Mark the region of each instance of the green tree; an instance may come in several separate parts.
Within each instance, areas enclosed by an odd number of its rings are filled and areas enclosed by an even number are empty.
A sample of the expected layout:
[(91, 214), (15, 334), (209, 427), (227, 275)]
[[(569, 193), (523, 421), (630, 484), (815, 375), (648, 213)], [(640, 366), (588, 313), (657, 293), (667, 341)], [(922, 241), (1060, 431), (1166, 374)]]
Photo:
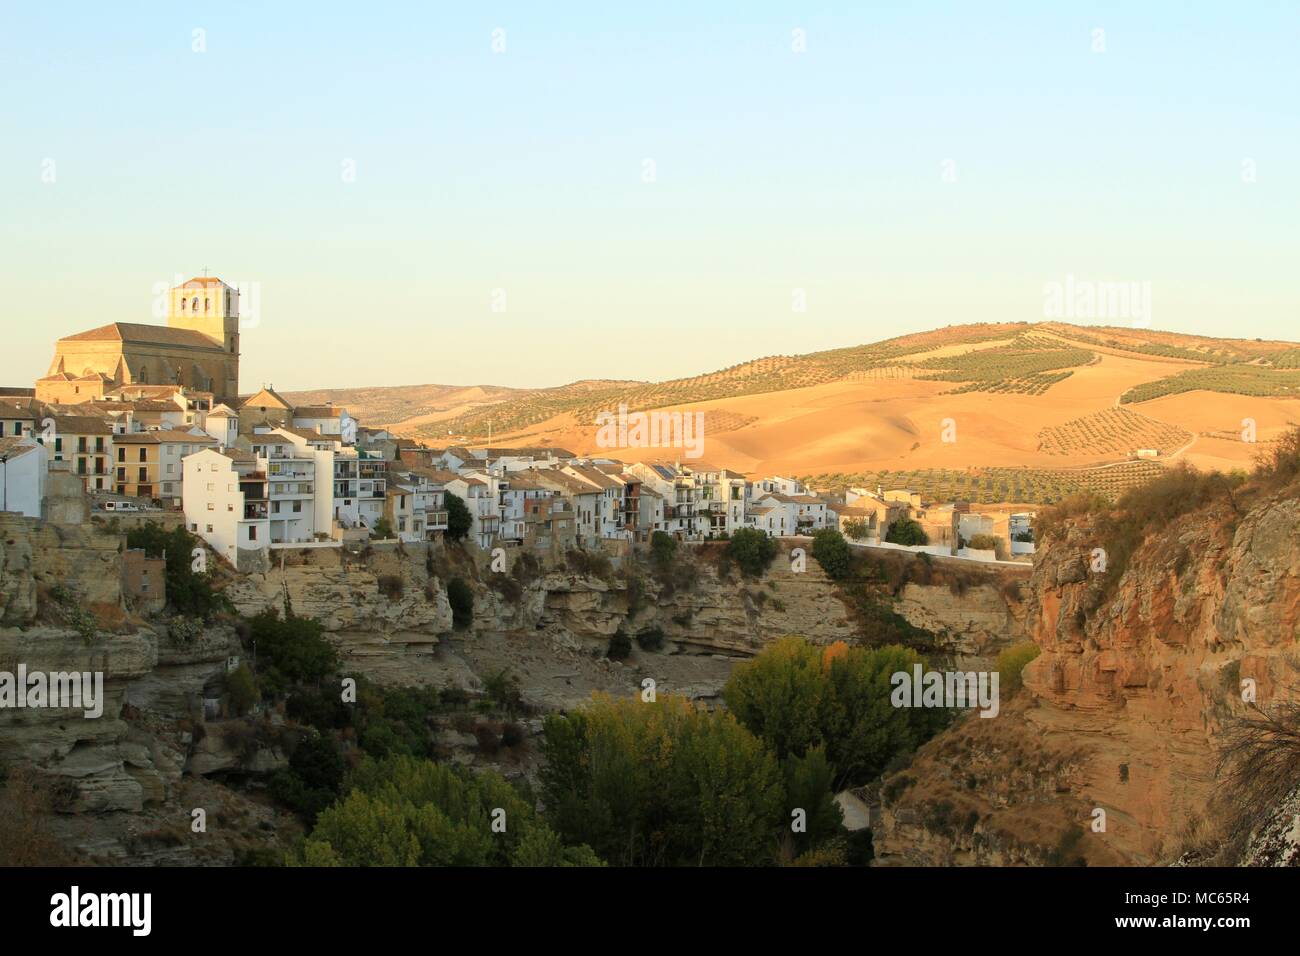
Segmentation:
[(315, 826), (296, 856), (296, 862), (312, 865), (365, 866), (499, 866), (522, 865), (600, 865), (587, 847), (566, 847), (525, 798), (498, 774), (489, 771), (476, 775), (458, 768), (409, 757), (394, 757), (379, 761), (367, 758), (352, 776), (349, 796), (320, 814)]
[(583, 709), (546, 718), (542, 748), (546, 758), (541, 771), (542, 793), (550, 822), (566, 841), (590, 845), (598, 856), (616, 865), (758, 865), (773, 862), (777, 840), (791, 825), (785, 782), (774, 756), (727, 712), (699, 711), (686, 699), (664, 694), (652, 703), (599, 696)]
[(863, 784), (877, 777), (894, 757), (910, 752), (942, 728), (949, 718), (945, 710), (934, 708), (895, 708), (891, 702), (892, 674), (911, 671), (915, 664), (924, 662), (915, 652), (895, 645), (871, 649), (837, 644), (823, 650), (793, 636), (769, 646), (753, 659), (737, 666), (724, 689), (725, 702), (738, 721), (769, 745), (779, 759), (805, 756), (820, 747), (835, 769), (835, 788)]
[(394, 537), (394, 532), (392, 524), (387, 517), (381, 517), (375, 523), (372, 529), (372, 537), (379, 540), (386, 540)]
[(156, 522), (150, 521), (139, 527), (130, 529), (127, 534), (127, 548), (142, 549), (149, 558), (165, 558), (165, 591), (167, 599), (173, 610), (179, 614), (209, 619), (214, 612), (228, 608), (228, 603), (222, 594), (213, 590), (211, 572), (194, 570), (194, 550), (202, 546), (202, 541), (179, 526), (169, 531)]
[(667, 570), (671, 565), (677, 550), (677, 542), (670, 534), (656, 529), (651, 536), (650, 548), (653, 562), (660, 570)]
[(923, 546), (929, 543), (928, 537), (921, 525), (913, 519), (903, 518), (894, 523), (889, 529), (886, 535), (885, 542), (908, 546)]
[(243, 663), (225, 675), (225, 690), (231, 712), (236, 716), (244, 716), (260, 701), (260, 694), (255, 676), (247, 663)]
[(449, 541), (458, 541), (465, 539), (471, 531), (473, 523), (472, 515), (465, 503), (460, 497), (447, 490), (444, 494), (445, 505), (448, 515), (447, 521), (448, 525), (445, 535)]
[(811, 552), (827, 575), (833, 579), (840, 580), (847, 578), (852, 573), (852, 555), (850, 547), (844, 537), (837, 529), (825, 528), (815, 532), (812, 541)]
[(858, 518), (844, 522), (843, 531), (846, 536), (856, 541), (865, 540), (869, 534), (869, 526), (866, 520)]
[(273, 696), (282, 696), (292, 685), (306, 683), (315, 684), (336, 672), (338, 661), (334, 647), (323, 635), (323, 627), (319, 621), (290, 614), (282, 619), (276, 609), (268, 608), (251, 619), (249, 631), (258, 664), (260, 684)]
[(762, 531), (750, 528), (737, 529), (727, 544), (727, 553), (740, 568), (743, 573), (751, 577), (758, 577), (767, 569), (778, 550), (777, 542)]

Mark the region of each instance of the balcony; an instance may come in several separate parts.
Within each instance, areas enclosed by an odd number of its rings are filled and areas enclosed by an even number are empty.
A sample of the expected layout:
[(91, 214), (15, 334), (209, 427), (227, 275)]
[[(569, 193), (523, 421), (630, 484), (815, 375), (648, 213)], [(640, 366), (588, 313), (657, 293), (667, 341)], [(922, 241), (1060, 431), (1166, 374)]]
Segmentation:
[(262, 520), (268, 518), (268, 511), (265, 504), (256, 504), (252, 505), (246, 504), (244, 508), (244, 520)]
[(431, 512), (426, 512), (426, 518), (427, 526), (431, 529), (446, 530), (448, 523), (448, 511), (433, 511)]

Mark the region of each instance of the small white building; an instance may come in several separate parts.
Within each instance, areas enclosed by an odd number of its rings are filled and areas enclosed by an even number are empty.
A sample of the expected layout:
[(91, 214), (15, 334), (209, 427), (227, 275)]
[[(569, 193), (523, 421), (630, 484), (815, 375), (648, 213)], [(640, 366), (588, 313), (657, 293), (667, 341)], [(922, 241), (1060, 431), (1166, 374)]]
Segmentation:
[(32, 439), (21, 437), (0, 437), (0, 511), (15, 512), (28, 517), (41, 518), (49, 455), (47, 447)]

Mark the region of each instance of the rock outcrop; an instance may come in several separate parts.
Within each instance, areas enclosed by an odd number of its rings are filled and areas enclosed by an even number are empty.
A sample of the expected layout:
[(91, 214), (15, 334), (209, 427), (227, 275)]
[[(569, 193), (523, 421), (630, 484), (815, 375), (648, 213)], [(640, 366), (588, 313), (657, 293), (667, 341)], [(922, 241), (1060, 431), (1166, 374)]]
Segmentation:
[(1227, 501), (1205, 506), (1152, 533), (1133, 554), (1113, 593), (1105, 594), (1094, 550), (1102, 545), (1085, 521), (1076, 521), (1041, 551), (1028, 587), (1023, 629), (1042, 652), (1024, 671), (1024, 691), (992, 721), (969, 717), (921, 749), (912, 768), (885, 783), (875, 845), (881, 861), (920, 864), (1070, 862), (1152, 864), (1176, 860), (1205, 827), (1224, 730), (1247, 715), (1252, 692), (1261, 707), (1296, 699), (1300, 684), (1295, 652), (1300, 630), (1300, 500), (1274, 497), (1239, 516)]

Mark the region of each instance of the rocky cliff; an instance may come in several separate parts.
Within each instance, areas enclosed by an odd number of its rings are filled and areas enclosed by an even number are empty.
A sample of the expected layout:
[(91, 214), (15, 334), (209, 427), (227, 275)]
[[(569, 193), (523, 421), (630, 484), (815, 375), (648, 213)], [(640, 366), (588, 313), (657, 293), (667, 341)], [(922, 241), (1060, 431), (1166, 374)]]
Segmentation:
[(1275, 496), (1260, 500), (1242, 516), (1230, 500), (1218, 500), (1149, 533), (1134, 552), (1117, 584), (1105, 586), (1096, 550), (1104, 545), (1085, 518), (1073, 521), (1041, 551), (1028, 586), (1023, 632), (1042, 652), (1024, 671), (1024, 688), (996, 719), (967, 718), (920, 750), (913, 767), (885, 782), (875, 844), (880, 861), (935, 865), (1069, 862), (1147, 864), (1170, 862), (1212, 839), (1223, 815), (1206, 811), (1219, 785), (1216, 774), (1224, 731), (1249, 715), (1251, 693), (1264, 708), (1297, 699), (1300, 683), (1295, 654), (1300, 628), (1300, 500)]

